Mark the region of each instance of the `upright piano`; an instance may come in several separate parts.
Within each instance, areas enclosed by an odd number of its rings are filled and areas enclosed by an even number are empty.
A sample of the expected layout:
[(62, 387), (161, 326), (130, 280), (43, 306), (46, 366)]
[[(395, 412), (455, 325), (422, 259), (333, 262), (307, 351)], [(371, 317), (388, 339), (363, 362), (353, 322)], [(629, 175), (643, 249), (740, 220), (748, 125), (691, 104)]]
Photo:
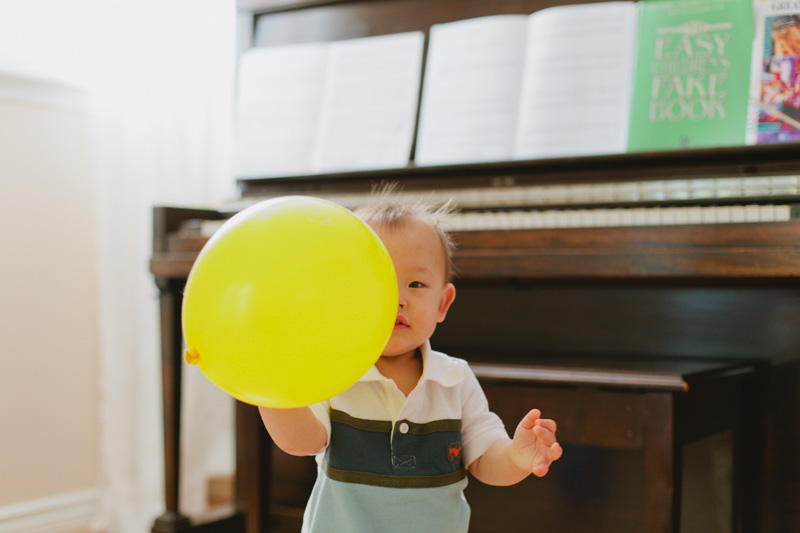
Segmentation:
[[(312, 459), (288, 457), (272, 445), (254, 407), (239, 403), (236, 408), (236, 472), (234, 508), (211, 517), (185, 517), (178, 502), (182, 341), (180, 321), (181, 292), (195, 257), (210, 235), (239, 208), (266, 198), (295, 194), (327, 198), (351, 208), (369, 200), (370, 190), (384, 182), (398, 182), (402, 194), (435, 202), (453, 199), (459, 208), (452, 221), (457, 248), (457, 301), (431, 342), (437, 349), (468, 360), (485, 387), (491, 405), (511, 429), (528, 408), (538, 407), (557, 420), (565, 454), (548, 476), (505, 488), (486, 487), (472, 480), (466, 494), (473, 509), (471, 531), (645, 531), (649, 532), (706, 531), (769, 532), (800, 531), (800, 247), (800, 146), (784, 144), (424, 167), (241, 180), (238, 203), (219, 210), (156, 206), (151, 270), (160, 292), (164, 403), (166, 512), (155, 520), (153, 531), (236, 532), (298, 531), (303, 506), (316, 472)], [(254, 0), (246, 6), (279, 38), (291, 43), (306, 38), (310, 27), (325, 28), (323, 39), (334, 39), (428, 28), (430, 24), (501, 12), (527, 13), (562, 2), (532, 1), (475, 2), (468, 0), (282, 1)]]

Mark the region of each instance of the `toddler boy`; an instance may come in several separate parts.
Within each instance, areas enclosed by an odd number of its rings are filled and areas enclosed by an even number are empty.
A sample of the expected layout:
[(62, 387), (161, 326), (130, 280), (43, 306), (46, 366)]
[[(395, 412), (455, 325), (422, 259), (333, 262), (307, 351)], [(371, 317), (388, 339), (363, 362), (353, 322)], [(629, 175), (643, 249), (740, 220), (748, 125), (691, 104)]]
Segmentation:
[(439, 221), (441, 213), (420, 205), (403, 205), (385, 196), (375, 204), (361, 209), (356, 213), (377, 232), (392, 258), (398, 279), (399, 299), (395, 328), (379, 360), (354, 386), (327, 401), (300, 409), (260, 409), (262, 420), (277, 446), (292, 455), (318, 454), (318, 477), (304, 515), (304, 533), (467, 532), (470, 512), (463, 495), (467, 470), (482, 482), (493, 485), (513, 485), (530, 475), (545, 476), (552, 462), (563, 454), (555, 436), (557, 424), (533, 408), (519, 424), (511, 440), (498, 416), (491, 412), (479, 383), (466, 362), (432, 350), (429, 341), (438, 323), (443, 321), (455, 297), (455, 286), (451, 283), (453, 242)]

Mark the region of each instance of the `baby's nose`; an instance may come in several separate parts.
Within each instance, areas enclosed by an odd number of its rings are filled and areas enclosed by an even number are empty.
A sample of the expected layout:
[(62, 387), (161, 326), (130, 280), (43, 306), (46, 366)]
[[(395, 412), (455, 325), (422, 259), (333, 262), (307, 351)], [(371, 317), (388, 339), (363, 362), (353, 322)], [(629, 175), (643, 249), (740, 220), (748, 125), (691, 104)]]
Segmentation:
[(398, 307), (401, 308), (405, 308), (407, 304), (407, 302), (401, 290), (398, 295)]

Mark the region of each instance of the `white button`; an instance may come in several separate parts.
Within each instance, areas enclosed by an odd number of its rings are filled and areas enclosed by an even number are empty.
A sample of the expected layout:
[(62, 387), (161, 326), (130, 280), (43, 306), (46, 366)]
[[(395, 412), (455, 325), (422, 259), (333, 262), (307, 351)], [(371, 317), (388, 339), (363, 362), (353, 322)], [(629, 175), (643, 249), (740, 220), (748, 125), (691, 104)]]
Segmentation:
[(409, 431), (409, 426), (406, 422), (402, 422), (399, 427), (399, 429), (400, 433), (405, 434)]

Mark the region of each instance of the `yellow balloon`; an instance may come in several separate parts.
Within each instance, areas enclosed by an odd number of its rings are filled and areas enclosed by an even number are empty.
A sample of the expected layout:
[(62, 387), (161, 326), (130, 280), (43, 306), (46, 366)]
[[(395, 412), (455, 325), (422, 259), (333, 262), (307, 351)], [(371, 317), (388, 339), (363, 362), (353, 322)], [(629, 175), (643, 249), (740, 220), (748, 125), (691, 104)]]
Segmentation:
[(373, 230), (348, 210), (332, 202), (311, 197), (289, 196), (259, 202), (234, 216), (217, 231), (200, 252), (187, 280), (182, 307), (182, 324), (187, 347), (186, 360), (197, 365), (211, 382), (232, 396), (249, 404), (286, 408), (309, 405), (331, 397), (350, 387), (377, 361), (393, 330), (398, 304), (397, 280), (390, 256)]

